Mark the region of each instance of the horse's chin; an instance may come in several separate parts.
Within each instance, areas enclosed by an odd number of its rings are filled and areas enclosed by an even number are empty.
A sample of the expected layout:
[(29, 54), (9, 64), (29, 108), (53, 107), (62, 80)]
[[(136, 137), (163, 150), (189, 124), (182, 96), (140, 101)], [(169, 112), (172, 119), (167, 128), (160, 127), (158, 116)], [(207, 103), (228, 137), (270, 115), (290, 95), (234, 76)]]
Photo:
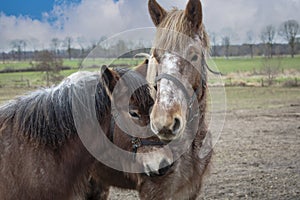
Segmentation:
[(171, 163), (171, 164), (158, 170), (158, 172), (152, 172), (146, 173), (147, 176), (152, 177), (160, 177), (165, 175), (170, 171), (174, 164), (175, 163)]

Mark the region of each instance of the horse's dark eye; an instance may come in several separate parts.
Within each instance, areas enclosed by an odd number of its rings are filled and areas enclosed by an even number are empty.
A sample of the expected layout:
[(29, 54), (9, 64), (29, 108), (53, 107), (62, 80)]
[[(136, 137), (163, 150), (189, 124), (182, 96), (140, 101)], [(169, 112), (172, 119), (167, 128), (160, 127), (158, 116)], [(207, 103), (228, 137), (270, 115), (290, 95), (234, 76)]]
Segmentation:
[(139, 119), (140, 117), (138, 113), (137, 115), (137, 113), (133, 111), (129, 111), (129, 113), (131, 116), (131, 117)]
[(198, 56), (196, 55), (194, 55), (191, 60), (192, 61), (197, 61), (198, 60)]

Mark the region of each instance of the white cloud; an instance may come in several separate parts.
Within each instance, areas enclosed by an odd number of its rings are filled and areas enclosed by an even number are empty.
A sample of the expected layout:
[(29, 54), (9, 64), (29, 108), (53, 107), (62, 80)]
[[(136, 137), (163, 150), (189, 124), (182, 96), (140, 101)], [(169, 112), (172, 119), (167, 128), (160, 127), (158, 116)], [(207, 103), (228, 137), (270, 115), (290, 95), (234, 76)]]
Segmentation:
[[(67, 4), (62, 1), (56, 4), (51, 12), (43, 14), (44, 20), (33, 20), (28, 17), (18, 16), (8, 16), (3, 13), (0, 16), (0, 50), (5, 50), (10, 48), (9, 42), (14, 39), (25, 39), (34, 43), (38, 40), (40, 44), (34, 45), (39, 48), (45, 47), (49, 47), (50, 40), (55, 37), (63, 39), (67, 36), (72, 36), (73, 38), (84, 37), (89, 41), (98, 39), (102, 36), (110, 36), (128, 29), (153, 26), (148, 13), (147, 4), (147, 0), (119, 0), (117, 3), (112, 0), (83, 0), (78, 4)], [(238, 42), (245, 42), (246, 33), (251, 29), (257, 36), (263, 27), (269, 24), (273, 24), (278, 27), (280, 23), (288, 19), (300, 20), (300, 0), (225, 0), (202, 0), (204, 13), (204, 22), (207, 28), (211, 32), (216, 32), (220, 39), (223, 30), (233, 30), (237, 35), (234, 39)], [(166, 0), (157, 0), (161, 5), (168, 10), (175, 6), (184, 9), (188, 0), (176, 0), (172, 1)]]
[(220, 0), (203, 0), (204, 8), (205, 19), (206, 26), (210, 31), (215, 32), (220, 36), (222, 35), (222, 31), (225, 28), (230, 28), (236, 32), (238, 36), (236, 42), (246, 42), (246, 35), (248, 31), (252, 31), (256, 36), (256, 42), (260, 42), (259, 35), (263, 27), (271, 24), (277, 27), (283, 22), (289, 19), (296, 19), (300, 24), (300, 15), (299, 11), (300, 7), (300, 0), (249, 0), (228, 0), (224, 1)]
[[(37, 20), (33, 20), (27, 17), (19, 16), (20, 17), (12, 16), (8, 16), (2, 13), (0, 13), (0, 49), (7, 50), (5, 49), (10, 49), (10, 41), (18, 39), (27, 40), (27, 43), (31, 42), (30, 41), (35, 43), (34, 46), (38, 48), (42, 47), (43, 43), (48, 42), (48, 38), (51, 36), (51, 32), (53, 31), (50, 25)], [(35, 41), (38, 40), (39, 44)]]

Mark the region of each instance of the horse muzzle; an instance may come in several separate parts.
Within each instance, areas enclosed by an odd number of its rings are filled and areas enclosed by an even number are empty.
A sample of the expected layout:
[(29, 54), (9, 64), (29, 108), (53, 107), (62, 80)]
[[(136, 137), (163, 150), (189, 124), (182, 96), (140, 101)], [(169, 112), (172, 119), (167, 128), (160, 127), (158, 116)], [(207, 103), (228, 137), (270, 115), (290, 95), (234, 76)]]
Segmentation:
[(178, 116), (174, 117), (169, 117), (169, 119), (167, 120), (163, 119), (163, 116), (160, 116), (160, 117), (152, 119), (150, 125), (152, 130), (159, 138), (161, 140), (165, 142), (169, 142), (175, 139), (177, 139), (184, 130), (184, 122), (182, 118)]

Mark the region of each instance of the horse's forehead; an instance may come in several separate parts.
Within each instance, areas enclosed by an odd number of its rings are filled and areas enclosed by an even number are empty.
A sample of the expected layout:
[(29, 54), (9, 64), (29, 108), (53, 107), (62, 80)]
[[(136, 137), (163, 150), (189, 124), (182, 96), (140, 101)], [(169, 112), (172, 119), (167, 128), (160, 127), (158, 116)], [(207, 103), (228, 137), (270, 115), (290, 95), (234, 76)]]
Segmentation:
[(206, 50), (205, 49), (202, 45), (202, 41), (198, 35), (194, 37), (181, 41), (179, 37), (177, 41), (175, 38), (173, 43), (163, 43), (166, 42), (170, 42), (168, 41), (157, 41), (156, 46), (154, 46), (153, 51), (159, 57), (161, 57), (167, 54), (171, 54), (177, 56), (179, 61), (181, 59), (186, 59), (189, 54), (194, 53), (202, 54), (201, 53)]

